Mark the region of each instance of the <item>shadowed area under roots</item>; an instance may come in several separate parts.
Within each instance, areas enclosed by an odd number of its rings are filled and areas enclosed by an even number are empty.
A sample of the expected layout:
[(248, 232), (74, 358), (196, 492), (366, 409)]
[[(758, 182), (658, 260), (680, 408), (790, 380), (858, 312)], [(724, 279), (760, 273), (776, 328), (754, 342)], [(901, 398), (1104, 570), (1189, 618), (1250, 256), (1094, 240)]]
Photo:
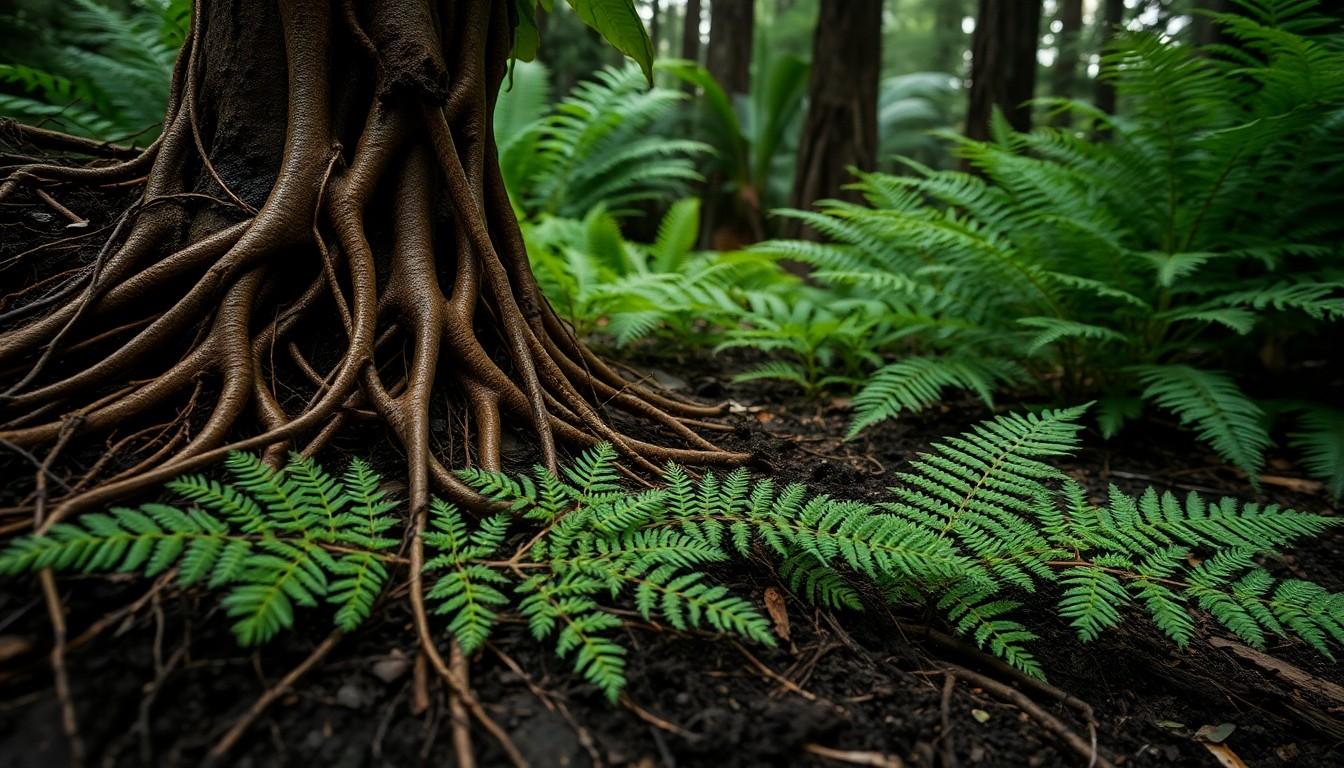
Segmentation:
[[(178, 60), (161, 138), (143, 153), (84, 165), (39, 164), (10, 167), (0, 183), (0, 200), (47, 188), (143, 184), (143, 195), (111, 226), (95, 259), (47, 268), (0, 304), (0, 441), (41, 463), (28, 504), (38, 529), (220, 460), (231, 450), (261, 450), (274, 465), (290, 450), (315, 453), (352, 421), (383, 423), (405, 453), (412, 530), (420, 532), (431, 491), (476, 508), (482, 502), (455, 478), (451, 462), (431, 449), (431, 403), (448, 397), (459, 416), (451, 421), (470, 464), (497, 470), (506, 419), (533, 434), (543, 462), (554, 469), (559, 446), (612, 442), (630, 470), (653, 474), (665, 462), (731, 464), (748, 456), (719, 450), (692, 430), (697, 420), (721, 409), (672, 399), (626, 379), (586, 349), (540, 295), (498, 167), (491, 126), (493, 104), (507, 72), (515, 10), (513, 1), (344, 0), (204, 0), (195, 6), (190, 36)], [(136, 464), (100, 461), (81, 476), (47, 484), (74, 471), (61, 463), (81, 441), (105, 440), (110, 454), (134, 452)], [(606, 415), (618, 410), (655, 427), (675, 445), (654, 444), (620, 433)], [(420, 633), (442, 674), (450, 676), (422, 624), (418, 534), (412, 538), (412, 592)], [(57, 142), (39, 131), (19, 128), (32, 143)], [(47, 264), (34, 252), (23, 269)]]

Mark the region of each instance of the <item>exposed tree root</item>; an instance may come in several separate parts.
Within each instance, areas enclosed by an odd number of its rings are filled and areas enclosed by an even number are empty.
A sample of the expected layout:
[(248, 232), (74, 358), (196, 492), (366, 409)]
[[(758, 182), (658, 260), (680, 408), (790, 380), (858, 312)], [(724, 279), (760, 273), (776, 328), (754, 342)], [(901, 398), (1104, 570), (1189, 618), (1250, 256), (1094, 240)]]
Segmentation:
[[(264, 8), (231, 23), (216, 2), (196, 2), (189, 39), (179, 57), (161, 137), (143, 152), (5, 123), (5, 134), (38, 148), (94, 154), (104, 159), (87, 166), (29, 161), (0, 169), (0, 202), (69, 185), (121, 186), (144, 178), (143, 197), (116, 222), (96, 258), (77, 264), (53, 251), (51, 273), (30, 278), (0, 301), (0, 442), (27, 455), (105, 437), (106, 452), (79, 470), (44, 461), (37, 476), (64, 478), (49, 501), (45, 479), (30, 501), (46, 511), (36, 526), (44, 531), (68, 516), (152, 488), (177, 475), (213, 464), (233, 450), (260, 450), (275, 464), (289, 451), (317, 452), (354, 420), (382, 422), (405, 454), (412, 538), (410, 596), (424, 653), (461, 705), (511, 748), (437, 650), (424, 614), (420, 539), (431, 492), (476, 510), (484, 503), (453, 475), (453, 466), (501, 467), (504, 429), (529, 430), (545, 465), (555, 469), (560, 449), (610, 441), (631, 470), (655, 474), (663, 463), (734, 464), (749, 457), (718, 449), (694, 431), (719, 408), (682, 402), (630, 381), (586, 349), (540, 295), (498, 166), (490, 118), (511, 50), (514, 3), (484, 0), (429, 3), (424, 0), (280, 0), (278, 25), (283, 28), (285, 131), (274, 147), (257, 131), (257, 154), (276, 160), (261, 180), (239, 176), (245, 165), (217, 152), (229, 113), (204, 102), (229, 84), (210, 66), (211, 46), (211, 24), (265, 25)], [(436, 453), (431, 406), (446, 396), (455, 415), (449, 440), (463, 459)], [(620, 430), (610, 418), (616, 411), (647, 424), (680, 446), (642, 440)], [(0, 269), (32, 269), (37, 250), (0, 264)]]

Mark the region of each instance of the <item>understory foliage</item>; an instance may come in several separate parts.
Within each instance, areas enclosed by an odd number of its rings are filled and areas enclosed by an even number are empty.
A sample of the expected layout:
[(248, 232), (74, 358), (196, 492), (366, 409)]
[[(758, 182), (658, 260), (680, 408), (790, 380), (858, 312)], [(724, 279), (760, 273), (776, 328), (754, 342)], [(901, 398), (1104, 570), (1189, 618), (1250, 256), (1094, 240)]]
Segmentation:
[(134, 0), (128, 8), (96, 0), (72, 0), (63, 11), (59, 31), (36, 27), (20, 16), (0, 18), (0, 22), (31, 33), (32, 58), (24, 61), (0, 61), (0, 115), (35, 123), (45, 123), (74, 134), (107, 140), (133, 138), (136, 143), (149, 144), (159, 132), (152, 129), (161, 121), (176, 55), (189, 26), (190, 3), (185, 0)]
[(579, 220), (544, 215), (521, 223), (532, 268), (549, 302), (584, 335), (602, 332), (622, 346), (654, 334), (674, 338), (678, 343), (707, 346), (724, 341), (727, 330), (739, 328), (754, 317), (753, 307), (777, 295), (793, 295), (799, 290), (798, 279), (785, 273), (767, 256), (746, 252), (705, 252), (694, 250), (701, 223), (699, 200), (689, 197), (675, 202), (660, 221), (653, 244), (634, 243), (623, 235), (618, 220), (601, 205)]
[[(890, 361), (873, 372), (855, 398), (854, 430), (939, 401), (948, 390), (965, 389), (986, 398), (1000, 387), (1038, 381), (1064, 400), (1096, 397), (1098, 425), (1108, 437), (1147, 406), (1171, 413), (1256, 482), (1271, 441), (1269, 412), (1284, 405), (1254, 400), (1233, 370), (1251, 370), (1299, 337), (1327, 339), (1344, 317), (1344, 219), (1344, 51), (1335, 32), (1312, 15), (1311, 3), (1255, 0), (1245, 14), (1215, 17), (1238, 46), (1198, 50), (1149, 33), (1126, 34), (1103, 59), (1103, 70), (1130, 108), (1123, 117), (1106, 116), (1084, 103), (1060, 102), (1106, 135), (1045, 127), (1023, 135), (997, 119), (992, 142), (947, 136), (976, 174), (930, 168), (909, 161), (910, 175), (861, 174), (856, 184), (867, 204), (830, 201), (815, 211), (784, 211), (824, 235), (828, 242), (773, 241), (756, 251), (812, 265), (812, 277), (843, 297), (876, 303), (880, 309), (852, 315), (867, 326), (870, 349)], [(1309, 466), (1338, 492), (1344, 479), (1339, 421), (1316, 405), (1297, 403), (1296, 441), (1310, 453)]]
[[(433, 501), (425, 542), (429, 605), (466, 652), (479, 650), (505, 614), (515, 615), (612, 700), (622, 691), (629, 652), (621, 640), (630, 617), (683, 630), (700, 629), (774, 645), (771, 624), (749, 599), (717, 582), (722, 563), (770, 561), (798, 598), (820, 606), (861, 610), (885, 602), (937, 611), (957, 631), (1031, 676), (1045, 672), (1029, 648), (1036, 635), (1018, 618), (1018, 609), (1046, 584), (1058, 595), (1057, 614), (1088, 642), (1140, 611), (1182, 648), (1196, 635), (1196, 612), (1206, 613), (1244, 642), (1261, 648), (1270, 635), (1296, 638), (1328, 656), (1344, 639), (1344, 598), (1305, 580), (1276, 578), (1261, 563), (1290, 541), (1324, 532), (1335, 519), (1227, 499), (1213, 503), (1149, 489), (1135, 497), (1112, 487), (1104, 503), (1092, 500), (1082, 486), (1052, 465), (1075, 451), (1082, 408), (998, 417), (935, 445), (910, 463), (884, 501), (874, 504), (810, 494), (804, 486), (751, 478), (745, 470), (696, 477), (669, 465), (663, 487), (635, 493), (621, 487), (614, 449), (602, 444), (581, 455), (557, 476), (540, 467), (523, 477), (466, 469), (459, 476), (502, 511), (477, 519), (442, 501)], [(332, 605), (337, 625), (351, 630), (367, 617), (388, 579), (394, 506), (367, 465), (356, 460), (339, 481), (299, 456), (278, 473), (243, 453), (228, 460), (232, 483), (185, 476), (169, 486), (191, 504), (185, 509), (157, 503), (84, 516), (45, 534), (17, 539), (0, 556), (0, 573), (43, 569), (162, 573), (175, 566), (179, 582), (219, 588), (241, 643), (260, 643), (294, 622), (294, 606)]]
[(501, 93), (493, 121), (501, 169), (515, 204), (528, 218), (542, 213), (578, 219), (599, 206), (618, 216), (630, 215), (640, 203), (663, 201), (683, 196), (700, 177), (694, 159), (710, 149), (707, 144), (674, 136), (667, 119), (687, 96), (679, 91), (660, 87), (649, 88), (639, 67), (632, 64), (600, 69), (591, 80), (580, 82), (564, 99), (549, 107), (548, 71), (540, 63), (515, 63), (509, 88)]

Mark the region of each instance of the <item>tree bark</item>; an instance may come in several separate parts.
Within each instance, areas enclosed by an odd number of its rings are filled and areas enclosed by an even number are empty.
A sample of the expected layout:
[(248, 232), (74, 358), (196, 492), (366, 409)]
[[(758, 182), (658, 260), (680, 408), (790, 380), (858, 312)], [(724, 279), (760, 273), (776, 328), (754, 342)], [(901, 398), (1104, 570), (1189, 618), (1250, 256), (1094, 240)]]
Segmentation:
[[(701, 247), (722, 250), (733, 250), (759, 240), (763, 235), (758, 197), (750, 185), (753, 180), (743, 174), (742, 169), (718, 167), (707, 174), (703, 193)], [(733, 102), (750, 94), (752, 47), (754, 32), (754, 0), (712, 0), (710, 7), (710, 32), (705, 66)]]
[(750, 69), (754, 28), (754, 0), (713, 0), (710, 7), (711, 19), (710, 34), (707, 55), (707, 69), (730, 96), (744, 95), (750, 92)]
[(682, 39), (681, 54), (682, 58), (695, 62), (700, 61), (700, 36), (701, 0), (686, 0), (682, 22)]
[(1002, 111), (1010, 124), (1018, 131), (1031, 130), (1031, 107), (1026, 102), (1034, 97), (1037, 65), (1036, 59), (1041, 13), (1041, 0), (980, 0), (972, 44), (971, 81), (965, 134), (971, 139), (986, 140), (990, 135), (990, 120), (996, 106)]
[[(1055, 37), (1057, 56), (1052, 72), (1051, 90), (1054, 97), (1062, 99), (1074, 99), (1080, 55), (1083, 8), (1082, 0), (1061, 0), (1058, 17), (1062, 27)], [(1059, 126), (1069, 126), (1072, 120), (1072, 112), (1063, 109), (1056, 117), (1054, 123)]]
[[(849, 169), (874, 170), (877, 159), (877, 102), (881, 55), (882, 0), (821, 0), (817, 27), (814, 39), (809, 87), (809, 106), (800, 140), (791, 205), (801, 209), (809, 208), (818, 200), (830, 198), (855, 199), (855, 193), (842, 188), (853, 179)], [(794, 223), (792, 234), (811, 238), (816, 234)]]
[[(1099, 22), (1101, 28), (1100, 32), (1101, 50), (1103, 55), (1108, 51), (1111, 42), (1124, 22), (1125, 12), (1124, 0), (1104, 0), (1104, 4)], [(1113, 115), (1116, 111), (1116, 91), (1113, 83), (1109, 78), (1100, 76), (1095, 80), (1095, 106), (1104, 113)]]

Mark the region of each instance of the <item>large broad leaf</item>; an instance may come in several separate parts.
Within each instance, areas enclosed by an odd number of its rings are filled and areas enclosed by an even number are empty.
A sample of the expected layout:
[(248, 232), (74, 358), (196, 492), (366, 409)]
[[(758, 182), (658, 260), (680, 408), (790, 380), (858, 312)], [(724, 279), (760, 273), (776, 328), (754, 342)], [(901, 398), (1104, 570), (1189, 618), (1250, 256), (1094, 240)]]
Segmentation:
[(639, 64), (650, 84), (652, 84), (652, 69), (654, 57), (653, 46), (636, 8), (634, 0), (568, 0), (576, 13), (583, 22), (595, 30), (618, 50), (635, 60)]
[(536, 21), (536, 0), (516, 0), (518, 22), (514, 32), (513, 54), (514, 58), (529, 62), (535, 59), (540, 43), (538, 27)]

